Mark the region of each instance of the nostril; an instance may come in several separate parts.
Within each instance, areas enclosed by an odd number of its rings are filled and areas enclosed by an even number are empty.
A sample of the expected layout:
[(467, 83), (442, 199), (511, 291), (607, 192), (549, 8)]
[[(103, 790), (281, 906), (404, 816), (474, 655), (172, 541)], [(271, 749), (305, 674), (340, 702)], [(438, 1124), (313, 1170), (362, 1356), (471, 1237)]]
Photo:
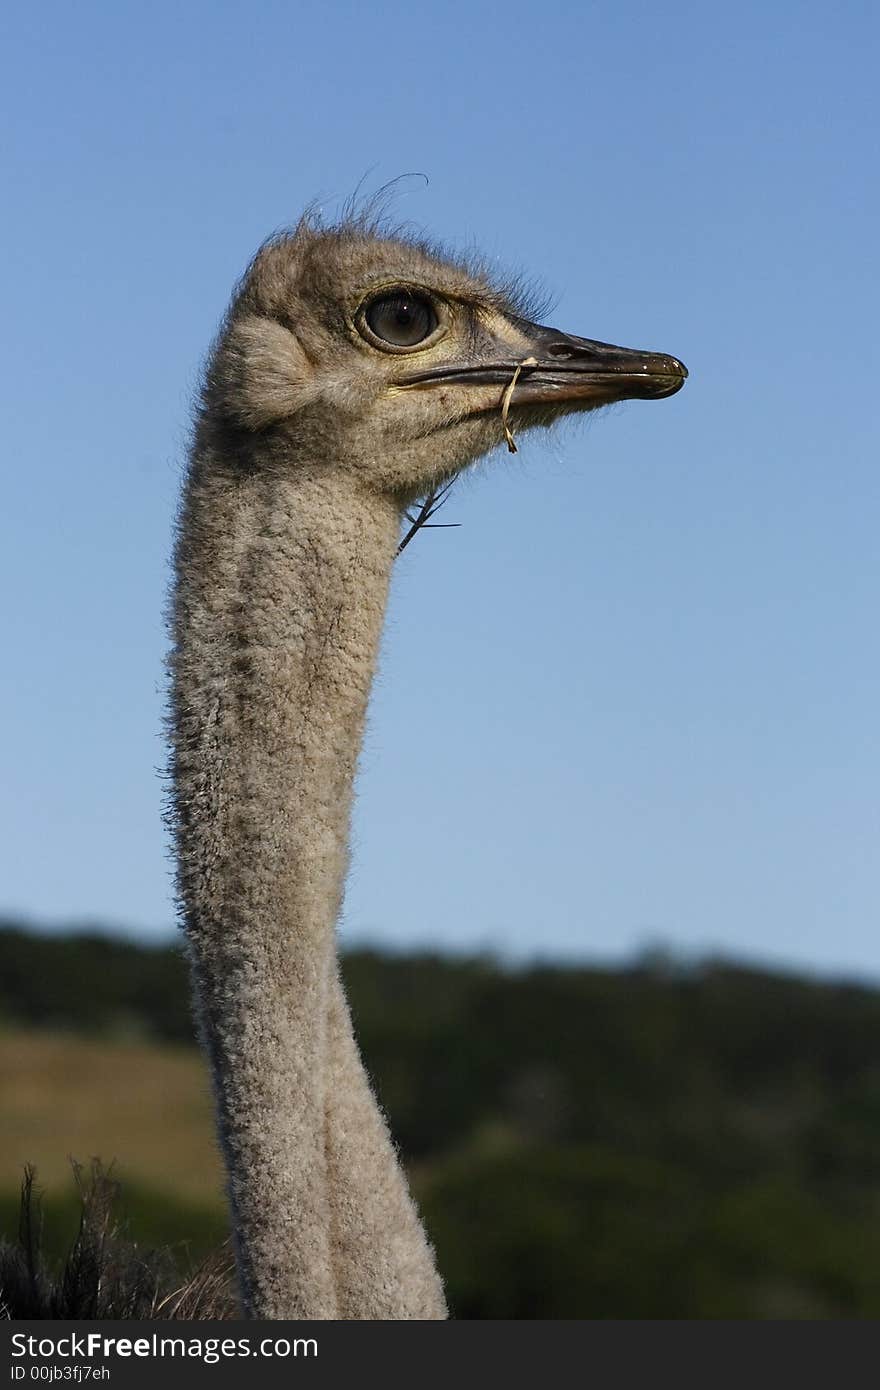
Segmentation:
[(546, 352), (549, 357), (561, 360), (569, 360), (573, 354), (571, 346), (561, 342), (551, 344), (546, 348)]

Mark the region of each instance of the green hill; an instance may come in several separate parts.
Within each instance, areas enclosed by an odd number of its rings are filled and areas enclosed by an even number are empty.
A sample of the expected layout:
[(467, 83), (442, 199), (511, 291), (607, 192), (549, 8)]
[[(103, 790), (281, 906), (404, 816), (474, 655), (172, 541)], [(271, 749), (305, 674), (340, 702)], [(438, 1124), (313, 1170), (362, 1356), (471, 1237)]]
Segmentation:
[[(459, 1317), (880, 1317), (880, 1208), (875, 1179), (880, 1128), (880, 992), (861, 985), (816, 982), (715, 961), (679, 970), (660, 958), (617, 969), (546, 966), (507, 970), (490, 960), (388, 955), (362, 950), (346, 954), (345, 970), (363, 1053), (411, 1171)], [(49, 1215), (63, 1204), (64, 1141), (119, 1161), (136, 1235), (165, 1242), (172, 1228), (198, 1252), (222, 1230), (219, 1170), (213, 1152), (205, 1071), (193, 1051), (185, 965), (175, 948), (150, 949), (97, 935), (38, 937), (10, 924), (0, 931), (0, 1056), (7, 1114), (11, 1097), (15, 1142), (0, 1148), (0, 1191), (9, 1221), (20, 1160), (34, 1157), (49, 1181)]]

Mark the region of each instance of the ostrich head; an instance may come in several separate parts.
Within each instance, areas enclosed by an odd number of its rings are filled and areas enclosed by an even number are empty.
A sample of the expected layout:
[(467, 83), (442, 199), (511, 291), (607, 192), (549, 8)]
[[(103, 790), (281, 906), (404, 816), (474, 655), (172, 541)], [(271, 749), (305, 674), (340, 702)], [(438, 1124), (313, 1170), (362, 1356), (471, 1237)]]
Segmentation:
[(438, 254), (430, 247), (353, 222), (325, 230), (305, 220), (294, 232), (273, 238), (255, 257), (231, 306), (205, 382), (206, 415), (244, 440), (249, 433), (278, 436), (311, 466), (350, 470), (354, 484), (399, 496), (404, 502), (446, 479), (504, 440), (508, 404), (511, 424), (519, 431), (628, 398), (661, 398), (679, 390), (688, 372), (671, 356), (616, 347), (565, 333), (531, 321), (519, 296), (494, 285), (485, 273)]

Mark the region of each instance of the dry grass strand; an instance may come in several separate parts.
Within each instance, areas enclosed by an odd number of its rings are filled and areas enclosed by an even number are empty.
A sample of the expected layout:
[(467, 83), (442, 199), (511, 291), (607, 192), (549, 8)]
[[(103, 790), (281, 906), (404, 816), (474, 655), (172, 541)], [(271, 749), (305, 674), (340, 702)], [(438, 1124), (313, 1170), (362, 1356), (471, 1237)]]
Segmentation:
[(508, 416), (511, 400), (521, 374), (524, 368), (538, 365), (536, 357), (530, 356), (518, 363), (511, 379), (504, 391), (501, 402), (502, 423), (509, 452), (514, 453), (518, 451), (509, 423)]

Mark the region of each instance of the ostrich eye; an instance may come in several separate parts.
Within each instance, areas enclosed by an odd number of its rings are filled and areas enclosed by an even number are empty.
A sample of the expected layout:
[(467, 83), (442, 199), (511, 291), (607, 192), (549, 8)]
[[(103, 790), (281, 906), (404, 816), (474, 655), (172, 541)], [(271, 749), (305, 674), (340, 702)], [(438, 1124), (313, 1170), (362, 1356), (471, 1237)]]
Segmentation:
[(422, 342), (432, 334), (438, 323), (437, 314), (429, 299), (413, 293), (400, 291), (372, 300), (364, 314), (365, 322), (374, 336), (394, 347), (413, 347)]

